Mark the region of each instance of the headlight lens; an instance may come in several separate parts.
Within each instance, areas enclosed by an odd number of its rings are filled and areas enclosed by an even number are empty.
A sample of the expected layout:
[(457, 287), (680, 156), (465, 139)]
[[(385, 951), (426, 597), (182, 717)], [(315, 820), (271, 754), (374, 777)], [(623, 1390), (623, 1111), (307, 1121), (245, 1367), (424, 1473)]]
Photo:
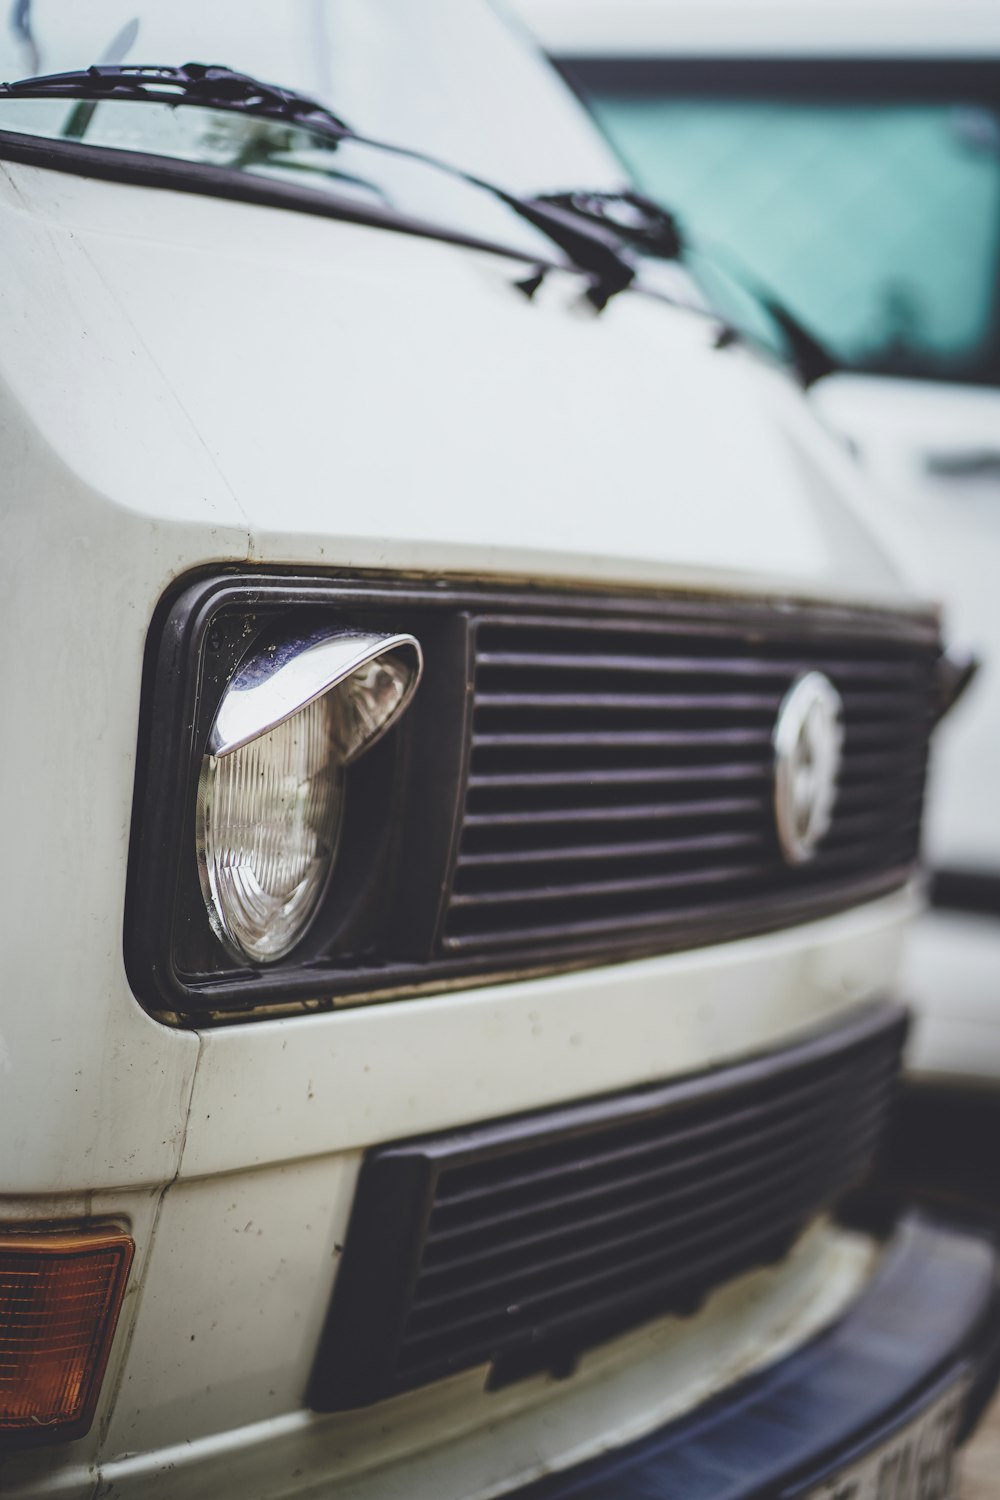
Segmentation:
[(266, 646), (238, 669), (221, 700), (201, 768), (197, 804), (197, 850), (202, 890), (214, 931), (233, 951), (254, 963), (267, 963), (285, 956), (303, 935), (324, 893), (335, 859), (344, 801), (344, 767), (375, 743), (399, 716), (415, 691), (423, 665), (420, 648), (414, 637), (319, 633)]
[(266, 734), (225, 756), (204, 758), (198, 797), (199, 863), (206, 902), (218, 934), (244, 956), (259, 963), (277, 959), (289, 951), (306, 927), (326, 886), (335, 854), (343, 804), (343, 765), (334, 746), (334, 702), (329, 695), (314, 702)]

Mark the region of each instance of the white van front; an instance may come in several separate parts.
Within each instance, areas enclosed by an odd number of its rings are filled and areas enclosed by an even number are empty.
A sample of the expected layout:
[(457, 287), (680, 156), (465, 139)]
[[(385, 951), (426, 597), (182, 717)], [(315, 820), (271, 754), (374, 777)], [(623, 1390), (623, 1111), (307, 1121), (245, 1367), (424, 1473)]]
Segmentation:
[[(2, 56), (6, 76), (69, 77), (0, 96), (2, 473), (5, 751), (0, 810), (8, 855), (0, 986), (0, 1488), (11, 1497), (311, 1495), (481, 1497), (561, 1485), (596, 1495), (616, 1464), (635, 1482), (779, 1484), (822, 1495), (829, 1476), (924, 1460), (925, 1494), (947, 1496), (951, 1457), (988, 1390), (995, 1329), (995, 1254), (981, 1237), (910, 1218), (885, 1238), (841, 1225), (834, 1208), (871, 1165), (890, 1105), (907, 1019), (894, 998), (900, 943), (919, 900), (918, 838), (926, 745), (941, 703), (939, 618), (903, 588), (863, 526), (867, 497), (851, 461), (812, 419), (793, 380), (703, 313), (642, 294), (625, 250), (540, 195), (616, 174), (572, 101), (484, 6), (333, 1), (305, 8), (22, 5)], [(372, 143), (458, 159), (478, 183)]]

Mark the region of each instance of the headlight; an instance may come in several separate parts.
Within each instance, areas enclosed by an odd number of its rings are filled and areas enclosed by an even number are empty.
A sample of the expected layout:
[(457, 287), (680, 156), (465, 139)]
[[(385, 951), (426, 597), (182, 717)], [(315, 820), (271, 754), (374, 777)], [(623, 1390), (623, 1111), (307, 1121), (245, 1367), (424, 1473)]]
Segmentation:
[(260, 964), (282, 958), (302, 938), (323, 896), (335, 860), (345, 793), (345, 767), (377, 741), (406, 707), (419, 681), (423, 660), (418, 642), (409, 635), (365, 635), (328, 632), (270, 644), (241, 665), (221, 699), (202, 766), (197, 798), (197, 851), (202, 890), (215, 932), (241, 957)]

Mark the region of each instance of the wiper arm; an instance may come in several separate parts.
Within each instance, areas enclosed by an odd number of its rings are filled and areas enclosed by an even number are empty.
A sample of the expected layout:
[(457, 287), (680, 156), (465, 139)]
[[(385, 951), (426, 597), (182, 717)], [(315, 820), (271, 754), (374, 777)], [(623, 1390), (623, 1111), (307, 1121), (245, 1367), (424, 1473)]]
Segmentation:
[(784, 335), (803, 384), (808, 387), (842, 367), (830, 351), (798, 318), (788, 307), (771, 292), (748, 278), (741, 283), (755, 296)]
[(373, 139), (355, 131), (325, 106), (312, 98), (222, 66), (188, 63), (179, 67), (148, 65), (96, 65), (83, 69), (0, 84), (0, 98), (61, 98), (99, 102), (109, 100), (198, 106), (297, 126), (331, 142), (333, 146), (348, 141), (430, 166), (493, 195), (554, 242), (575, 266), (589, 275), (588, 300), (599, 310), (635, 279), (636, 268), (624, 250), (620, 236), (602, 225), (584, 223), (579, 215), (555, 200), (521, 198), (488, 181), (424, 152)]
[(547, 196), (542, 201), (614, 230), (621, 240), (639, 253), (657, 259), (684, 262), (688, 251), (696, 251), (717, 266), (762, 307), (783, 335), (795, 366), (804, 384), (808, 386), (839, 368), (838, 362), (830, 352), (773, 291), (747, 272), (730, 267), (726, 261), (685, 237), (674, 215), (657, 202), (633, 191), (614, 192), (573, 190)]
[(670, 212), (652, 200), (633, 191), (617, 191), (570, 190), (565, 192), (544, 195), (539, 201), (555, 206), (614, 233), (620, 240), (644, 254), (660, 259), (677, 260), (682, 257), (684, 246), (680, 229), (676, 219)]

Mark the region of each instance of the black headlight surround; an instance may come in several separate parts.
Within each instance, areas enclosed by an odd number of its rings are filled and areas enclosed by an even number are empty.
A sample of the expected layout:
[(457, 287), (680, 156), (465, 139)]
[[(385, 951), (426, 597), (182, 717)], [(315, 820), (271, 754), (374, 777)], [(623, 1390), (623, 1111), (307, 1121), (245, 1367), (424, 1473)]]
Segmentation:
[[(766, 889), (660, 920), (624, 918), (473, 945), (453, 926), (454, 909), (470, 897), (455, 882), (476, 790), (467, 783), (474, 744), (481, 642), (499, 627), (516, 635), (623, 632), (635, 639), (671, 638), (680, 652), (713, 649), (712, 641), (754, 657), (843, 653), (906, 660), (916, 677), (908, 711), (929, 723), (940, 624), (933, 612), (672, 591), (474, 582), (442, 578), (396, 579), (247, 567), (199, 571), (179, 580), (155, 612), (147, 641), (124, 933), (125, 962), (132, 989), (145, 1008), (168, 1024), (208, 1025), (386, 999), (683, 950), (795, 925), (897, 890), (917, 872), (915, 839), (871, 869), (857, 864), (835, 879), (782, 870)], [(196, 873), (195, 800), (202, 757), (221, 694), (245, 654), (282, 619), (291, 633), (318, 621), (339, 629), (415, 634), (424, 649), (424, 674), (416, 695), (397, 725), (349, 771), (345, 834), (329, 891), (299, 945), (266, 969), (236, 962), (213, 935)], [(913, 753), (922, 764), (927, 745), (921, 728)]]
[[(168, 1021), (212, 1022), (256, 1012), (320, 1007), (399, 984), (400, 972), (425, 967), (432, 952), (464, 761), (467, 645), (464, 617), (441, 607), (440, 594), (381, 583), (345, 582), (280, 574), (215, 574), (172, 591), (154, 618), (147, 646), (125, 925), (125, 962), (131, 985), (144, 1007)], [(198, 779), (209, 734), (222, 694), (238, 667), (264, 637), (285, 632), (290, 636), (317, 623), (347, 630), (413, 630), (434, 659), (401, 722), (346, 771), (344, 822), (330, 884), (301, 941), (282, 960), (259, 968), (232, 957), (212, 929), (198, 877), (195, 830)], [(419, 778), (421, 797), (405, 795), (415, 776)]]

